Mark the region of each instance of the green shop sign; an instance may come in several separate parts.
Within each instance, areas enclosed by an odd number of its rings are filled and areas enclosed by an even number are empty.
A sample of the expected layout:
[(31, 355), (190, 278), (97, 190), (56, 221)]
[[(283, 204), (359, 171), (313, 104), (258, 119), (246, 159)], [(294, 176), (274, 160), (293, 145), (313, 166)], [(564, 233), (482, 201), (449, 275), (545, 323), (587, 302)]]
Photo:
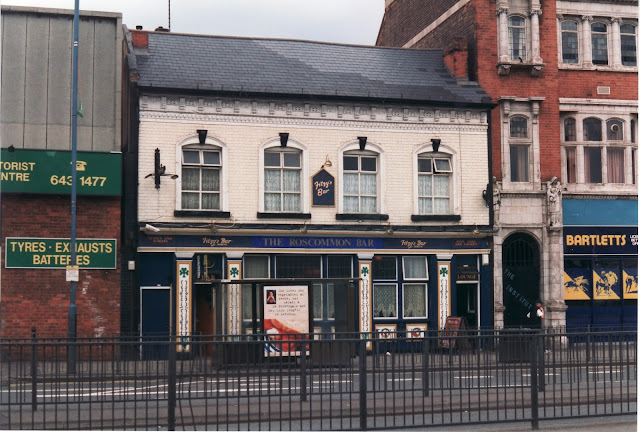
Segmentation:
[[(24, 238), (6, 237), (5, 254), (5, 268), (64, 268), (72, 264), (70, 254), (70, 239), (40, 238)], [(76, 257), (77, 265), (82, 269), (116, 269), (116, 239), (76, 239)]]
[[(0, 188), (2, 192), (58, 194), (71, 194), (71, 151), (26, 150), (16, 149), (12, 151), (2, 148), (0, 156)], [(119, 196), (121, 192), (121, 154), (111, 153), (78, 152), (76, 164), (77, 180), (77, 193), (85, 195), (98, 195)]]

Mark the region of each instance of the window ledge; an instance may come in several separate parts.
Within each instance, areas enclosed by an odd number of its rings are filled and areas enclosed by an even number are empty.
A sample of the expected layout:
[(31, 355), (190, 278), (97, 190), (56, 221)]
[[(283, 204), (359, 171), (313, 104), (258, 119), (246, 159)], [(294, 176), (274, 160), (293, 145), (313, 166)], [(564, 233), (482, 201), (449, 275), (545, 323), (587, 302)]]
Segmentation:
[(612, 65), (591, 65), (579, 63), (580, 64), (564, 63), (559, 63), (558, 69), (563, 70), (586, 71), (600, 71), (615, 72), (619, 72), (638, 73), (638, 66)]
[(260, 219), (311, 219), (311, 213), (272, 213), (258, 212), (256, 216)]
[(389, 219), (389, 216), (386, 214), (372, 214), (356, 213), (354, 214), (340, 213), (336, 215), (336, 220), (378, 220), (385, 221)]
[(440, 221), (445, 222), (445, 221), (452, 222), (459, 222), (461, 219), (461, 215), (411, 215), (411, 220), (414, 222)]
[(498, 75), (503, 76), (508, 76), (512, 68), (513, 69), (530, 69), (530, 73), (532, 77), (536, 77), (540, 76), (541, 72), (546, 63), (529, 61), (525, 62), (506, 61), (502, 61), (497, 64)]
[(174, 217), (202, 217), (225, 218), (230, 218), (231, 216), (230, 212), (224, 211), (195, 210), (174, 210)]

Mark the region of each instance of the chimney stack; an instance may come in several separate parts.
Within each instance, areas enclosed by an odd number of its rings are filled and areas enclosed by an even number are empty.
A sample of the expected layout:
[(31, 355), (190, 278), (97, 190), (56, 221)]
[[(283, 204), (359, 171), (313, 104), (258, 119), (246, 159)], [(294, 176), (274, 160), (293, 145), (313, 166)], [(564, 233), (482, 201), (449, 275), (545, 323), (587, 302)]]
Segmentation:
[(454, 38), (452, 46), (444, 53), (444, 62), (456, 78), (468, 78), (469, 74), (468, 67), (469, 69), (468, 60), (468, 47), (466, 39), (459, 37)]

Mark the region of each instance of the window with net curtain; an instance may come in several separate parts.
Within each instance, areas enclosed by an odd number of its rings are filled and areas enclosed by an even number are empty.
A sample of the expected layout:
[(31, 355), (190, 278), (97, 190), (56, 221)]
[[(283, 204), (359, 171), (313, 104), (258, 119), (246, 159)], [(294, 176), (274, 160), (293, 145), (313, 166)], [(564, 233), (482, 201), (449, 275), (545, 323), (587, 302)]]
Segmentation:
[(528, 118), (521, 116), (515, 116), (510, 118), (510, 158), (511, 182), (529, 182), (529, 154), (530, 144), (525, 141), (529, 138), (528, 131)]
[(344, 153), (343, 158), (343, 213), (366, 213), (370, 214), (378, 212), (378, 169), (379, 161), (378, 154), (368, 151), (349, 151)]
[(284, 148), (265, 149), (264, 153), (264, 212), (301, 212), (301, 168), (302, 152), (296, 149)]
[(622, 184), (625, 182), (624, 177), (624, 148), (611, 146), (617, 141), (622, 145), (623, 137), (623, 121), (616, 119), (610, 119), (606, 121), (607, 135), (607, 145), (606, 149), (607, 153), (607, 163), (608, 183), (615, 183)]
[(439, 153), (423, 153), (418, 156), (418, 210), (419, 214), (451, 214), (451, 186), (452, 166), (450, 157), (448, 155)]
[(411, 281), (411, 283), (403, 283), (403, 314), (404, 318), (427, 318), (427, 284), (428, 278), (427, 257), (423, 256), (407, 257), (403, 257), (403, 276), (405, 281)]
[(204, 145), (188, 145), (183, 147), (182, 156), (181, 197), (181, 203), (182, 209), (193, 210), (220, 210), (221, 206), (221, 151), (219, 147)]
[(526, 23), (524, 17), (513, 15), (508, 18), (508, 38), (510, 59), (513, 60), (523, 61), (527, 59), (526, 44)]

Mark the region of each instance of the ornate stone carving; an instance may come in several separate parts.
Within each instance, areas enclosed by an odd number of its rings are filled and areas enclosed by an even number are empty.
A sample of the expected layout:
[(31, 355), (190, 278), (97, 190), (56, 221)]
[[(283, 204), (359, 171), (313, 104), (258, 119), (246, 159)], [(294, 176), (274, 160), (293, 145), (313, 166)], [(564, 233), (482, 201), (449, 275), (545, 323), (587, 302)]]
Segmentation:
[(561, 204), (562, 186), (557, 177), (553, 177), (551, 181), (547, 182), (548, 217), (550, 230), (558, 230), (562, 229), (561, 216)]

